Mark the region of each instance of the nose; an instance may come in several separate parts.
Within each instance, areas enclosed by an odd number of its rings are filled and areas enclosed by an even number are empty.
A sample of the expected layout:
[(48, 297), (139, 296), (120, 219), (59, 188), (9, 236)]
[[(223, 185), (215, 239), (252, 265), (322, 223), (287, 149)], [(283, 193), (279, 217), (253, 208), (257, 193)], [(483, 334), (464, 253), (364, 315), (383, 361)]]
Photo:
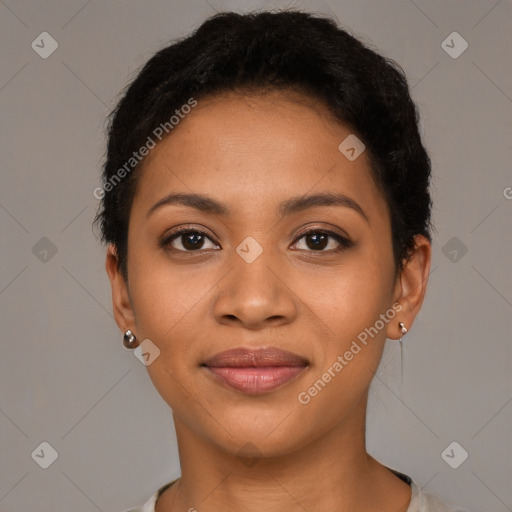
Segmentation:
[(269, 250), (265, 250), (253, 261), (249, 263), (235, 252), (230, 262), (231, 270), (219, 284), (218, 290), (214, 301), (213, 312), (218, 323), (225, 324), (237, 324), (251, 330), (257, 330), (271, 326), (275, 327), (292, 322), (296, 316), (297, 312), (298, 298), (293, 292), (287, 279), (287, 272), (276, 260), (272, 258)]

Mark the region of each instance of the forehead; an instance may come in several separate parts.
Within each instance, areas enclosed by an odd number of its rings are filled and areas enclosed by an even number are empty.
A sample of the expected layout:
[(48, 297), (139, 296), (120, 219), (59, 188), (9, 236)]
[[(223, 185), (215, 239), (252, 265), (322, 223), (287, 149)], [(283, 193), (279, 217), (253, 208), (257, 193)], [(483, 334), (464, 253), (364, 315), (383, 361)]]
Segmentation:
[(295, 92), (271, 91), (264, 94), (249, 94), (225, 93), (200, 100), (195, 108), (181, 120), (171, 133), (150, 152), (143, 163), (135, 200), (137, 204), (147, 206), (171, 191), (199, 192), (214, 196), (224, 203), (234, 203), (233, 210), (247, 207), (262, 208), (288, 196), (330, 190), (350, 195), (359, 202), (378, 209), (384, 207), (383, 196), (372, 178), (369, 158), (365, 150), (354, 160), (349, 160), (339, 149), (340, 144), (353, 134), (350, 128), (339, 122), (321, 101)]

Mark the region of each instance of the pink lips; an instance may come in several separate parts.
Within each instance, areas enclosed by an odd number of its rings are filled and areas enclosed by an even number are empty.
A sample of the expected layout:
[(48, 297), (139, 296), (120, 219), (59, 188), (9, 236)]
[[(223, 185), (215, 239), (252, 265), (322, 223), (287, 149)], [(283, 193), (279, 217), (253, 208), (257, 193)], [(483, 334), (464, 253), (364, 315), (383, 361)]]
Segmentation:
[(293, 353), (275, 348), (267, 348), (253, 349), (238, 348), (222, 352), (202, 363), (213, 377), (235, 389), (250, 394), (260, 394), (269, 392), (294, 379), (308, 367), (309, 363), (306, 359)]

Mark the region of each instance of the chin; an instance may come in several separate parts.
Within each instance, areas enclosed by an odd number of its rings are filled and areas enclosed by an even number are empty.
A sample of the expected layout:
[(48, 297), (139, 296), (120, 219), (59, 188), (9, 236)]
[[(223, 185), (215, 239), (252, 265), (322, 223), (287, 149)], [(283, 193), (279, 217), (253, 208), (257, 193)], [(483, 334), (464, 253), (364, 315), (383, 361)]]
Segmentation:
[(275, 431), (273, 426), (263, 426), (259, 428), (253, 424), (249, 425), (244, 425), (235, 426), (228, 431), (233, 435), (231, 436), (223, 430), (220, 438), (216, 435), (209, 436), (212, 443), (217, 445), (220, 449), (228, 453), (239, 457), (252, 459), (261, 457), (266, 458), (278, 457), (286, 455), (295, 451), (305, 444), (305, 440), (293, 438), (290, 434), (291, 431), (300, 432), (299, 428), (292, 430), (286, 428), (279, 432), (279, 426)]

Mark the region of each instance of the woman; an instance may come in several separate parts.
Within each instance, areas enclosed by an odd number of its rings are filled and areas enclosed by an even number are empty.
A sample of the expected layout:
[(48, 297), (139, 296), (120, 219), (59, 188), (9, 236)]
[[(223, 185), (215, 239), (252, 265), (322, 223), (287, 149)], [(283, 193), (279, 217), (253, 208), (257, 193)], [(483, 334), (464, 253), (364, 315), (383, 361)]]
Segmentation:
[(446, 512), (459, 510), (420, 490), (412, 478), (375, 460), (365, 449), (365, 419), (369, 386), (381, 359), (386, 338), (400, 340), (411, 327), (425, 296), (431, 258), (430, 211), (430, 161), (418, 132), (418, 116), (401, 67), (368, 48), (329, 19), (297, 11), (251, 14), (221, 13), (207, 20), (196, 32), (152, 56), (128, 89), (111, 117), (107, 157), (103, 173), (102, 208), (97, 216), (107, 248), (106, 269), (111, 283), (114, 314), (128, 348), (136, 348), (158, 392), (173, 410), (182, 476), (157, 490), (139, 511), (257, 511)]

